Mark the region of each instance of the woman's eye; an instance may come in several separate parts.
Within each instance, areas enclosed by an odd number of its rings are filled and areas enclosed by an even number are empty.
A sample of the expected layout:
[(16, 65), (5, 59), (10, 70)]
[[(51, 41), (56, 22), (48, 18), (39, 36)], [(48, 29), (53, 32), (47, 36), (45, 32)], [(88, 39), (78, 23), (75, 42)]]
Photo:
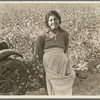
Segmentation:
[(56, 18), (53, 20), (57, 21), (57, 18)]
[(53, 20), (58, 20), (56, 18)]
[(52, 22), (52, 18), (50, 21)]

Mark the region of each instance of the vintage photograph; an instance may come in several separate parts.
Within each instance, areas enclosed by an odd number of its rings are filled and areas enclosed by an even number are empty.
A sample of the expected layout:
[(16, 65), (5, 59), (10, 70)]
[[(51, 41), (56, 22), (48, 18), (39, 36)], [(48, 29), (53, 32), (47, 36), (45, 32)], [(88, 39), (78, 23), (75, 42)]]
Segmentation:
[(100, 94), (100, 2), (69, 2), (65, 1), (53, 2), (24, 2), (16, 2), (0, 2), (0, 94), (1, 96), (8, 95), (6, 96), (14, 95), (21, 96), (19, 95), (38, 96), (67, 96), (99, 96)]

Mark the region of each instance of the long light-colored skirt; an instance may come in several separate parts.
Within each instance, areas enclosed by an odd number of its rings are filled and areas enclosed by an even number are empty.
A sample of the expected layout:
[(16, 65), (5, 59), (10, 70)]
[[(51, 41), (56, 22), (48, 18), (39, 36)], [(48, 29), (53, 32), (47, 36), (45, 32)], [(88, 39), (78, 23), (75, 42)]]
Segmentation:
[(75, 77), (75, 73), (72, 67), (70, 65), (69, 67), (69, 62), (67, 57), (66, 54), (65, 54), (63, 49), (59, 48), (53, 48), (49, 49), (46, 49), (43, 57), (43, 62), (46, 74), (46, 80), (47, 90), (49, 95), (72, 95), (72, 88), (74, 81)]

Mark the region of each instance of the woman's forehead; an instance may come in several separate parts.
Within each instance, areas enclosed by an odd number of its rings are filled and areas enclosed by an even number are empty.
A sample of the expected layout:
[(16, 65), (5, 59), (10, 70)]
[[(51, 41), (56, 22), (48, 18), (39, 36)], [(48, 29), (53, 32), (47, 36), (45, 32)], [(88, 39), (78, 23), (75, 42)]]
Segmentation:
[(49, 18), (50, 19), (58, 18), (58, 17), (54, 15), (50, 15)]

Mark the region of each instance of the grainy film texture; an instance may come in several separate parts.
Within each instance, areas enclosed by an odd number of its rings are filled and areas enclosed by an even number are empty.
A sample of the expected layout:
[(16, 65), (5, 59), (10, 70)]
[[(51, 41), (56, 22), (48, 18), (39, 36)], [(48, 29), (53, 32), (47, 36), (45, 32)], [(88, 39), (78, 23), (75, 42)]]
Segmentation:
[[(19, 94), (30, 95), (47, 95), (45, 84), (43, 65), (40, 64), (35, 54), (35, 43), (37, 36), (38, 36), (44, 32), (45, 28), (45, 21), (44, 23), (45, 15), (46, 13), (51, 10), (56, 10), (61, 16), (61, 26), (69, 32), (69, 43), (68, 54), (70, 62), (70, 66), (72, 66), (75, 70), (76, 74), (76, 78), (73, 87), (73, 95), (99, 95), (100, 93), (100, 3), (61, 3), (19, 3), (21, 2), (17, 3), (12, 2), (14, 3), (0, 3), (0, 42), (5, 41), (6, 41), (10, 49), (16, 50), (22, 54), (23, 58), (18, 57), (14, 56), (14, 57), (23, 63), (25, 65), (20, 65), (20, 69), (16, 64), (15, 69), (12, 66), (12, 69), (9, 68), (4, 69), (1, 62), (0, 71), (0, 94), (4, 94), (11, 95), (16, 94), (21, 95)], [(12, 80), (13, 86), (7, 78), (10, 74), (17, 80)], [(24, 66), (25, 67), (23, 72), (22, 66)], [(8, 71), (12, 70), (12, 72)], [(27, 82), (25, 81), (23, 80), (27, 80)], [(19, 88), (24, 88), (24, 91), (23, 89)], [(20, 72), (22, 71), (23, 73)], [(8, 72), (9, 74), (6, 73)], [(19, 72), (19, 77), (18, 75)], [(19, 80), (18, 82), (16, 81)], [(24, 87), (22, 86), (25, 85)]]

